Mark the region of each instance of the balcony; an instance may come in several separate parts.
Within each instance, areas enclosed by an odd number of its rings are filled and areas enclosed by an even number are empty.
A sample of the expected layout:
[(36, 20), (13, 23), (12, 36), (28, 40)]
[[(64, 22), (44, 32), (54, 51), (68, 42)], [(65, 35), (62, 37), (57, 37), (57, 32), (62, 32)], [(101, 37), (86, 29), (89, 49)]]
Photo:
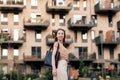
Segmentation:
[(95, 38), (95, 42), (97, 46), (110, 47), (116, 47), (118, 45), (118, 41), (115, 40), (115, 36), (111, 37), (113, 38), (109, 40), (105, 39), (104, 39), (100, 36), (99, 36)]
[(105, 15), (113, 15), (119, 11), (120, 11), (120, 6), (119, 5), (115, 6), (112, 6), (115, 4), (110, 2), (111, 3), (106, 3), (110, 5), (102, 4), (100, 4), (100, 2), (96, 4), (95, 7), (95, 13)]
[(31, 18), (25, 21), (24, 19), (24, 28), (34, 30), (32, 29), (37, 30), (42, 30), (47, 29), (47, 28), (49, 25), (50, 24), (49, 19), (45, 20), (44, 20), (41, 18), (34, 18), (36, 19)]
[[(52, 45), (53, 44), (55, 40), (52, 34), (48, 34), (46, 37), (46, 44), (48, 45)], [(71, 35), (66, 35), (65, 44), (68, 45), (72, 43), (73, 41), (73, 39), (69, 36)]]
[(17, 2), (13, 0), (14, 1), (9, 0), (5, 3), (4, 1), (0, 1), (0, 10), (3, 12), (17, 12), (17, 13), (22, 11), (24, 7), (23, 1), (17, 1)]
[(24, 56), (24, 61), (27, 62), (42, 62), (40, 61), (44, 62), (43, 61), (40, 57), (41, 56), (33, 55), (25, 55), (24, 53), (23, 58)]
[(72, 30), (87, 31), (93, 27), (94, 27), (94, 24), (90, 23), (83, 22), (82, 20), (78, 20), (75, 22), (74, 23), (71, 17), (68, 21), (68, 28)]
[(91, 61), (96, 60), (96, 53), (84, 53), (79, 55), (79, 59), (77, 59), (73, 56), (70, 54), (69, 57), (69, 61), (78, 61), (82, 59), (84, 61)]
[(13, 39), (10, 34), (0, 34), (0, 43), (1, 45), (5, 45), (16, 46), (16, 45), (19, 46), (23, 44), (24, 42), (24, 37), (21, 37), (17, 40), (13, 40)]
[(72, 8), (72, 4), (69, 2), (62, 2), (58, 4), (60, 5), (53, 5), (51, 4), (53, 3), (48, 1), (46, 4), (46, 11), (49, 13), (64, 14), (67, 14)]
[(77, 59), (71, 55), (69, 55), (69, 64), (76, 67), (76, 69), (79, 65), (80, 61), (82, 61), (86, 64), (89, 64), (93, 62), (94, 61), (96, 61), (96, 54), (94, 53), (85, 53), (86, 55), (83, 54), (79, 55), (79, 59)]

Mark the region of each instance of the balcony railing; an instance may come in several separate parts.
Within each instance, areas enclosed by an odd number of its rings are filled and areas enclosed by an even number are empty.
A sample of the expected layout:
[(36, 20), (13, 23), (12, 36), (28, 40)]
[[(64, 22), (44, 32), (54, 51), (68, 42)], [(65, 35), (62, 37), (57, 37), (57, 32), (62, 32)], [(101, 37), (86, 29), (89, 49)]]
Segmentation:
[(115, 38), (115, 36), (111, 36), (113, 37), (109, 40), (105, 39), (102, 38), (104, 37), (99, 36), (95, 38), (95, 41), (96, 45), (100, 46), (103, 45), (105, 47), (116, 47), (118, 43), (118, 42)]
[[(46, 27), (48, 27), (50, 23), (49, 19), (45, 20), (44, 20), (41, 18), (34, 18), (36, 19), (31, 18), (25, 21), (24, 19), (24, 28), (28, 29), (32, 29), (43, 30), (48, 28)], [(32, 22), (32, 20), (33, 20), (33, 21)]]
[(13, 39), (10, 34), (0, 34), (0, 43), (3, 45), (7, 44), (11, 44), (12, 46), (17, 45), (22, 45), (23, 44), (25, 39), (23, 38), (25, 37), (21, 37), (17, 40), (13, 40)]
[(82, 60), (91, 61), (96, 60), (96, 53), (84, 53), (79, 55), (79, 59), (77, 59), (73, 56), (70, 54), (69, 56), (69, 60), (72, 61), (78, 61), (82, 59)]
[(43, 61), (40, 56), (36, 55), (25, 55), (24, 53), (23, 57), (25, 62), (30, 62), (39, 61)]
[(77, 22), (73, 22), (72, 18), (71, 17), (68, 21), (68, 28), (72, 30), (78, 30), (82, 31), (83, 30), (87, 31), (93, 27), (95, 25), (89, 22), (89, 23), (84, 22), (81, 20), (75, 21)]
[[(114, 7), (114, 3), (107, 3), (110, 5), (104, 4), (99, 2), (99, 4), (98, 2), (95, 6), (95, 13), (100, 14), (107, 15), (111, 15), (112, 13), (112, 15), (118, 12), (119, 10), (120, 12), (120, 6), (119, 5), (115, 6)], [(112, 6), (112, 4), (113, 4), (113, 5)], [(106, 5), (107, 5), (107, 6), (106, 7)]]
[[(53, 36), (51, 35), (53, 34), (50, 34), (46, 36), (46, 44), (49, 45), (53, 44), (55, 40)], [(72, 43), (73, 41), (73, 40), (68, 34), (65, 40), (65, 44), (68, 45)]]
[(46, 4), (46, 11), (49, 13), (56, 13), (60, 14), (58, 13), (66, 14), (72, 9), (72, 5), (71, 2), (64, 2), (64, 4), (63, 6), (61, 2), (61, 5), (51, 5), (53, 4), (48, 1)]
[(21, 12), (23, 10), (24, 6), (23, 1), (17, 1), (11, 0), (13, 1), (9, 0), (5, 3), (3, 2), (5, 1), (0, 1), (0, 10), (3, 12)]

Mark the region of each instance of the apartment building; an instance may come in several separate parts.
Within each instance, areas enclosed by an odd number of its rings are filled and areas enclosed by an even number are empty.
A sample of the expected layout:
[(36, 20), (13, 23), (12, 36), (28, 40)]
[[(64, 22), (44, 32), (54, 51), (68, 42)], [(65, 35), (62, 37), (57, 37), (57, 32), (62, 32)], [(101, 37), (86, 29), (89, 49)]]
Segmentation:
[[(85, 65), (93, 69), (99, 67), (97, 66), (102, 67), (102, 63), (104, 66), (104, 68), (108, 68), (109, 66), (113, 69), (117, 69), (118, 72), (120, 72), (120, 61), (120, 50), (119, 52), (120, 44), (119, 46), (120, 38), (120, 33), (119, 35), (120, 29), (120, 0), (0, 0), (0, 31), (1, 29), (0, 38), (0, 64), (2, 64), (2, 68), (4, 72), (5, 73), (6, 73), (14, 69), (20, 70), (24, 72), (29, 73), (35, 70), (39, 70), (41, 71), (45, 68), (43, 60), (45, 56), (46, 50), (48, 50), (53, 43), (54, 41), (54, 34), (57, 28), (62, 28), (66, 30), (66, 41), (65, 39), (66, 46), (69, 50), (79, 56), (80, 60), (82, 59), (85, 63)], [(70, 56), (70, 62), (69, 60), (70, 65), (76, 68), (78, 68), (79, 64), (79, 60), (75, 59)]]

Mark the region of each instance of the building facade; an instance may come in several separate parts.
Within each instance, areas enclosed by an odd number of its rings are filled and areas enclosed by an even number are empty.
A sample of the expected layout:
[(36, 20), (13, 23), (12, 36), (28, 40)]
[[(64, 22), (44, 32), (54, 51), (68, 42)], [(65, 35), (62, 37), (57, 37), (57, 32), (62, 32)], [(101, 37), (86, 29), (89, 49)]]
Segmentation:
[[(0, 37), (0, 64), (2, 64), (4, 73), (8, 73), (10, 71), (14, 69), (25, 71), (27, 73), (29, 73), (35, 70), (40, 70), (41, 72), (44, 67), (44, 63), (43, 62), (45, 55), (46, 52), (53, 43), (54, 41), (54, 35), (55, 31), (59, 28), (61, 28), (65, 29), (66, 33), (66, 41), (65, 39), (66, 46), (69, 50), (79, 56), (79, 58), (83, 60), (88, 67), (93, 69), (99, 66), (100, 68), (103, 63), (105, 69), (112, 65), (111, 69), (117, 69), (118, 73), (120, 72), (120, 64), (120, 52), (119, 50), (120, 46), (119, 44), (120, 40), (120, 36), (119, 32), (120, 28), (120, 0), (0, 0), (0, 28), (1, 32)], [(71, 66), (78, 68), (79, 64), (79, 60), (69, 57)]]

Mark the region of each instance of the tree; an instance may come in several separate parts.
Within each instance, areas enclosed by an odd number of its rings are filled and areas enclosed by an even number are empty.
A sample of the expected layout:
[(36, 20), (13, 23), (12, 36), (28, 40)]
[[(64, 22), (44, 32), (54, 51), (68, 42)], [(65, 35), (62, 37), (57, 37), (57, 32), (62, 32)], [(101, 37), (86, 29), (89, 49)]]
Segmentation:
[(82, 59), (79, 64), (79, 77), (87, 77), (89, 72), (89, 68), (86, 66), (85, 65)]

